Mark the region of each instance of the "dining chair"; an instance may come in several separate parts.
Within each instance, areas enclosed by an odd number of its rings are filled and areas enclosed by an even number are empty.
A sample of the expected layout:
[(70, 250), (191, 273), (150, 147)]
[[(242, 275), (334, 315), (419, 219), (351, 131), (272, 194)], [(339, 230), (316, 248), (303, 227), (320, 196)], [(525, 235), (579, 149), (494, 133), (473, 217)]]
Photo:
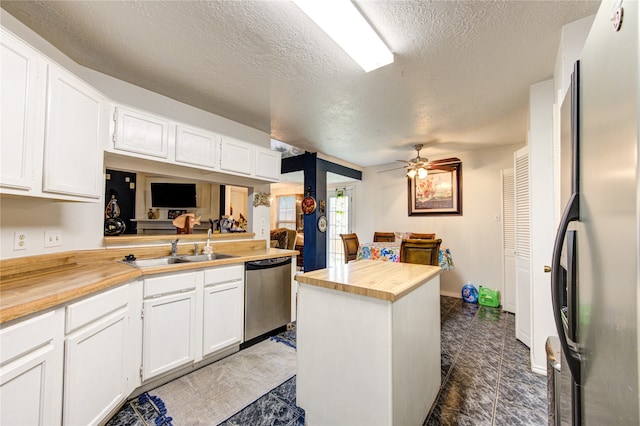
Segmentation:
[(343, 244), (344, 252), (345, 264), (354, 259), (355, 261), (359, 245), (359, 241), (356, 233), (352, 233), (350, 234), (340, 234)]
[(420, 233), (411, 233), (409, 237), (411, 239), (435, 239), (435, 233), (424, 234)]
[(409, 263), (430, 265), (439, 266), (439, 250), (442, 240), (440, 239), (406, 239), (402, 241), (400, 249), (400, 262)]
[(391, 232), (374, 232), (373, 241), (376, 242), (394, 242), (395, 240), (395, 233)]

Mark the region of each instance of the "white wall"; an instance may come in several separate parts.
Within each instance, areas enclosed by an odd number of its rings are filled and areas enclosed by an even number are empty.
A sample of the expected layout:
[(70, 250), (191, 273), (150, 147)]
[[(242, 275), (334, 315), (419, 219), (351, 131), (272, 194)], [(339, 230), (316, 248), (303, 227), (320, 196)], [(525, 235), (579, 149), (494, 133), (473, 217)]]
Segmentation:
[(500, 170), (513, 167), (513, 153), (524, 144), (514, 144), (503, 147), (479, 150), (456, 154), (462, 161), (462, 216), (408, 216), (407, 180), (404, 169), (382, 173), (378, 171), (389, 169), (391, 165), (365, 168), (362, 181), (359, 185), (358, 196), (354, 198), (354, 218), (353, 227), (362, 242), (372, 241), (374, 231), (434, 232), (451, 251), (456, 268), (451, 271), (444, 271), (441, 276), (441, 293), (460, 297), (461, 287), (469, 280), (475, 285), (502, 290), (501, 196)]

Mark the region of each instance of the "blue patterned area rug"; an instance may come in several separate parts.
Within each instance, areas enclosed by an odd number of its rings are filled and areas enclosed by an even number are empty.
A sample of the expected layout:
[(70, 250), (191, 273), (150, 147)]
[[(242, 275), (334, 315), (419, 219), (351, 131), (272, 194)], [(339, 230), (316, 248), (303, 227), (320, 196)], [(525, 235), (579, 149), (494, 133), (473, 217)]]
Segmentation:
[(284, 344), (296, 350), (296, 331), (295, 326), (287, 331), (283, 332), (271, 337), (270, 339)]
[(173, 426), (172, 422), (172, 418), (167, 416), (167, 410), (162, 400), (156, 396), (150, 395), (147, 391), (138, 397), (128, 402), (119, 411), (114, 417), (109, 420), (106, 426)]

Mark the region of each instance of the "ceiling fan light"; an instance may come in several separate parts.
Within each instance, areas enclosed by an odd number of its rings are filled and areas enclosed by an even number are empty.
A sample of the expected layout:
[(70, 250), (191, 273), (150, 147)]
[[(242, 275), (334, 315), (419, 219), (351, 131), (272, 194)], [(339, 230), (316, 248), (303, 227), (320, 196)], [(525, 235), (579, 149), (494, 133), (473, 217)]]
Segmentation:
[(416, 174), (416, 170), (414, 169), (409, 169), (407, 173), (407, 177), (412, 178), (414, 178)]
[(427, 169), (420, 167), (418, 170), (418, 176), (420, 179), (424, 179), (427, 177), (428, 173)]

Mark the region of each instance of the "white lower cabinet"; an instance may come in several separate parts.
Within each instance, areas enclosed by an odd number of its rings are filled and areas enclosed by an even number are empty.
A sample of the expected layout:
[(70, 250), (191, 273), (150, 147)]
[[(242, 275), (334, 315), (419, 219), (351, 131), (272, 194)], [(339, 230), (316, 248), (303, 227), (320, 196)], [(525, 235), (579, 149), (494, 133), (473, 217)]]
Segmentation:
[(151, 379), (163, 373), (197, 362), (215, 353), (241, 343), (243, 338), (244, 302), (244, 265), (238, 264), (184, 273), (166, 274), (145, 279), (144, 285), (143, 320), (143, 357), (142, 380)]
[(196, 287), (202, 288), (202, 272), (187, 272), (167, 275), (145, 279), (144, 286), (143, 319), (143, 360), (142, 377), (143, 381), (186, 364), (195, 360), (196, 348), (195, 344), (196, 336)]
[(4, 328), (0, 332), (0, 425), (52, 425), (61, 423), (63, 359), (64, 313), (63, 309), (58, 309)]
[(64, 376), (63, 425), (89, 425), (98, 424), (112, 410), (128, 397), (130, 392), (128, 381), (134, 377), (136, 372), (131, 370), (129, 361), (130, 357), (135, 356), (133, 349), (137, 346), (131, 342), (138, 319), (133, 313), (132, 304), (136, 303), (132, 299), (129, 285), (123, 285), (111, 290), (67, 306), (66, 311), (65, 365)]
[(244, 268), (242, 264), (211, 269), (204, 272), (203, 323), (203, 357), (232, 345), (241, 343), (243, 338), (244, 296)]

